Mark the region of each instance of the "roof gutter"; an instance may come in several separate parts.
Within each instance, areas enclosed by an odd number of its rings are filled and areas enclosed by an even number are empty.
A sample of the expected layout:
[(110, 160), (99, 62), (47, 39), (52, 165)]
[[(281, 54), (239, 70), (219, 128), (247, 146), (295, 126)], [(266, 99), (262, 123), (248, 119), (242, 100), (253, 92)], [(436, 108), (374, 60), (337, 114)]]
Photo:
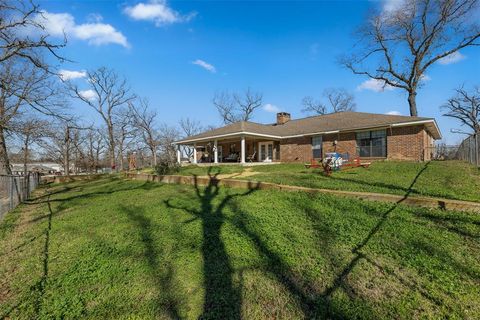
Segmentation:
[(442, 138), (442, 135), (440, 130), (437, 124), (435, 119), (430, 119), (428, 120), (422, 120), (409, 122), (393, 124), (392, 123), (391, 127), (399, 127), (413, 125), (418, 124), (422, 124), (433, 123), (440, 139)]

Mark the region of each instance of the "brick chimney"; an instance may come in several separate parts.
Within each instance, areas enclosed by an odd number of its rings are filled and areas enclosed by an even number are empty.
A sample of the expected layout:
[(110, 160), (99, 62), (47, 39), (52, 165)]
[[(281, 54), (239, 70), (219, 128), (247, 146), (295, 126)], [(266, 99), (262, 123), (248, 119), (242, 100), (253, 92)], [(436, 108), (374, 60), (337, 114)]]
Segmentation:
[(285, 112), (281, 112), (277, 113), (277, 125), (282, 125), (291, 120), (291, 115), (289, 113)]

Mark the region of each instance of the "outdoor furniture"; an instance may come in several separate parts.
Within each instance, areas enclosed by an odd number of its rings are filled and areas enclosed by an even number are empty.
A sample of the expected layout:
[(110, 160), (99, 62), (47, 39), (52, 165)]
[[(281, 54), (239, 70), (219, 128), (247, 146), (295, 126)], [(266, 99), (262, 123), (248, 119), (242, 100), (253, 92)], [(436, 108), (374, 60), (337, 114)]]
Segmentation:
[(237, 161), (239, 157), (238, 158), (238, 154), (234, 153), (231, 154), (224, 158), (224, 159), (227, 163), (228, 161), (232, 162), (236, 162)]
[(309, 163), (304, 164), (305, 166), (305, 168), (318, 168), (322, 167), (321, 163), (321, 159), (311, 159), (311, 162)]
[(251, 155), (247, 156), (246, 160), (250, 162), (253, 162), (254, 159), (255, 161), (256, 151)]
[(366, 162), (362, 163), (360, 160), (360, 157), (356, 156), (352, 163), (350, 161), (344, 164), (343, 163), (343, 168), (345, 168), (346, 169), (359, 167), (368, 168), (371, 163), (372, 162)]

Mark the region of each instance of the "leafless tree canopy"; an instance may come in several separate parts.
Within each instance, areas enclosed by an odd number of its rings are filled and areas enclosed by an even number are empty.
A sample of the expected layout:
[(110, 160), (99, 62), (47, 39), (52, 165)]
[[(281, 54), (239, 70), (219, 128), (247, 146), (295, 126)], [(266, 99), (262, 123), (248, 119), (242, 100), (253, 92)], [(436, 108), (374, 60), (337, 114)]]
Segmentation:
[(442, 115), (454, 118), (460, 121), (462, 126), (466, 126), (474, 132), (472, 133), (480, 134), (480, 87), (476, 87), (473, 91), (469, 92), (462, 87), (456, 90), (456, 95), (448, 100), (441, 108), (446, 112)]
[(321, 115), (328, 113), (327, 110), (326, 106), (323, 102), (319, 100), (315, 100), (312, 96), (307, 96), (302, 99), (302, 104), (303, 108), (301, 112), (310, 113)]
[(216, 93), (213, 99), (213, 104), (217, 109), (222, 119), (225, 124), (233, 123), (239, 121), (248, 121), (252, 119), (254, 113), (262, 104), (263, 97), (261, 93), (255, 92), (254, 93), (249, 87), (243, 94), (231, 93), (224, 91)]
[(52, 74), (42, 69), (36, 67), (27, 62), (14, 58), (8, 60), (0, 63), (0, 154), (1, 172), (11, 174), (10, 163), (8, 156), (5, 135), (20, 128), (19, 123), (21, 117), (25, 114), (33, 115), (37, 113), (50, 116), (63, 114), (65, 107), (65, 103), (61, 97), (58, 82)]
[(37, 117), (28, 116), (21, 119), (16, 123), (15, 128), (15, 135), (20, 139), (22, 148), (23, 157), (24, 175), (26, 176), (28, 172), (27, 168), (27, 164), (30, 159), (30, 155), (32, 146), (40, 141), (40, 139), (46, 136), (48, 132), (49, 123), (45, 120)]
[(134, 103), (130, 103), (130, 109), (133, 117), (134, 125), (138, 130), (141, 135), (143, 144), (146, 145), (151, 154), (152, 160), (152, 165), (155, 166), (157, 165), (157, 155), (158, 149), (160, 142), (160, 137), (158, 131), (156, 122), (157, 118), (157, 113), (153, 110), (150, 109), (148, 99), (137, 99)]
[(466, 47), (479, 45), (480, 32), (479, 19), (473, 15), (479, 9), (479, 0), (406, 0), (399, 3), (398, 7), (391, 11), (383, 11), (371, 17), (359, 31), (358, 47), (354, 48), (355, 54), (341, 58), (341, 63), (356, 74), (364, 75), (379, 81), (383, 84), (403, 89), (408, 93), (408, 100), (411, 116), (417, 116), (416, 95), (428, 68), (434, 63)]
[(177, 128), (170, 126), (166, 124), (162, 124), (159, 129), (159, 150), (163, 161), (173, 162), (174, 164), (176, 157), (176, 151), (173, 143), (180, 138), (180, 134)]
[(194, 120), (189, 118), (182, 118), (179, 122), (179, 126), (182, 132), (182, 136), (185, 137), (192, 136), (200, 133), (205, 130), (199, 121)]
[(89, 90), (81, 90), (77, 85), (70, 83), (69, 87), (75, 98), (79, 99), (85, 103), (98, 113), (104, 122), (107, 128), (108, 137), (109, 155), (111, 168), (116, 168), (116, 155), (115, 153), (117, 145), (115, 116), (123, 108), (127, 108), (128, 104), (135, 99), (135, 95), (131, 91), (125, 79), (121, 78), (115, 71), (105, 67), (101, 67), (95, 70), (87, 72), (87, 77), (89, 85)]
[(329, 88), (324, 91), (323, 96), (328, 104), (326, 104), (319, 100), (316, 100), (312, 97), (308, 96), (302, 99), (302, 103), (303, 107), (302, 112), (317, 114), (321, 115), (329, 113), (333, 113), (347, 111), (351, 111), (355, 110), (356, 106), (354, 95), (342, 88)]
[(49, 35), (44, 32), (45, 28), (42, 24), (42, 20), (37, 18), (42, 16), (42, 12), (38, 6), (31, 1), (17, 0), (2, 0), (0, 3), (0, 62), (4, 62), (12, 58), (21, 59), (26, 61), (32, 64), (36, 67), (50, 72), (51, 68), (44, 60), (44, 56), (48, 54), (61, 61), (66, 59), (59, 55), (58, 50), (66, 44), (66, 40), (60, 43), (54, 43), (50, 41)]

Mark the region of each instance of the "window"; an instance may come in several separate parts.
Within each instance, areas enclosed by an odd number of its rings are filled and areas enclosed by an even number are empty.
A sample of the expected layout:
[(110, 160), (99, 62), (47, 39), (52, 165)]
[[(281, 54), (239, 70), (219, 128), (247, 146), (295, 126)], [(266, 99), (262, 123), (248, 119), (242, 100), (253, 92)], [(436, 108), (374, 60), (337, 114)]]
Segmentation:
[(360, 157), (386, 157), (386, 130), (377, 130), (375, 131), (370, 131), (360, 132), (356, 133), (357, 146), (357, 150)]
[(313, 158), (322, 158), (322, 136), (316, 136), (312, 137), (312, 148)]

